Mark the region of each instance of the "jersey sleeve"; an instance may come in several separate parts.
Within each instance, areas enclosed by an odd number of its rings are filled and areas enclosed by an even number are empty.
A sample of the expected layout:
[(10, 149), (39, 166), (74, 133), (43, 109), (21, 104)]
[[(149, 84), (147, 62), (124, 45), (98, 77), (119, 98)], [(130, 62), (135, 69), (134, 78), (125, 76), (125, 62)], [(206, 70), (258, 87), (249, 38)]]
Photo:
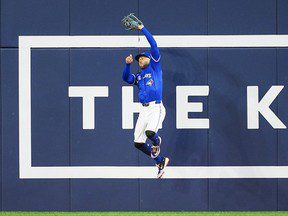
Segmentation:
[(144, 27), (143, 26), (142, 31), (148, 41), (150, 45), (151, 59), (156, 63), (158, 63), (160, 61), (160, 57), (161, 58), (159, 49), (155, 40), (151, 33)]
[(126, 64), (124, 69), (123, 72), (122, 77), (123, 81), (124, 81), (130, 84), (134, 84), (136, 79), (135, 75), (130, 73), (130, 64)]

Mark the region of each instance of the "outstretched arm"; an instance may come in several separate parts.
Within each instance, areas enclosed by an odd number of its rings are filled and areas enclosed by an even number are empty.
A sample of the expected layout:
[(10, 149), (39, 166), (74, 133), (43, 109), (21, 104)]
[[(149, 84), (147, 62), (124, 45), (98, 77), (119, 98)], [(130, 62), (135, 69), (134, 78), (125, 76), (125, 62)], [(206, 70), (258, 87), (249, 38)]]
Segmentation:
[(157, 44), (151, 33), (143, 26), (145, 25), (139, 25), (139, 30), (141, 30), (147, 39), (150, 45), (150, 50), (152, 57), (155, 62), (158, 62), (160, 59), (160, 54), (159, 50), (157, 46)]
[(130, 64), (132, 63), (133, 59), (131, 53), (128, 57), (127, 56), (125, 61), (126, 63), (124, 70), (123, 71), (122, 77), (123, 81), (124, 81), (130, 84), (133, 84), (135, 80), (135, 75), (130, 73)]

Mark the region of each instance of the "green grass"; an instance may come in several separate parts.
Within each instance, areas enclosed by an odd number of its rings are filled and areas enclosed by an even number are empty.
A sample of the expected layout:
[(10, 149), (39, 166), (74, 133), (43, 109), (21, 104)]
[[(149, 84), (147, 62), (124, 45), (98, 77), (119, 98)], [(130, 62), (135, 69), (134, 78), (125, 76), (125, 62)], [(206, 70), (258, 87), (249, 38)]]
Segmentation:
[(234, 216), (288, 216), (288, 212), (0, 212), (0, 215), (7, 216), (127, 216), (180, 216)]

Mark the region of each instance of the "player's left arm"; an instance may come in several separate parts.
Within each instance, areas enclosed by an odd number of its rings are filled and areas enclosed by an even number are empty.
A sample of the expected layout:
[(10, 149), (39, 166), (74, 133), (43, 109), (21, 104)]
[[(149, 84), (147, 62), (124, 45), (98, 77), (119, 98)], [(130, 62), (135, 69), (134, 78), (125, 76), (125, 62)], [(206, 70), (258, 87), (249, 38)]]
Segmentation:
[(151, 33), (147, 30), (148, 29), (143, 26), (145, 25), (139, 25), (138, 29), (141, 30), (147, 39), (150, 45), (150, 50), (152, 59), (156, 62), (159, 62), (160, 60), (160, 52), (158, 48), (157, 44), (154, 38)]

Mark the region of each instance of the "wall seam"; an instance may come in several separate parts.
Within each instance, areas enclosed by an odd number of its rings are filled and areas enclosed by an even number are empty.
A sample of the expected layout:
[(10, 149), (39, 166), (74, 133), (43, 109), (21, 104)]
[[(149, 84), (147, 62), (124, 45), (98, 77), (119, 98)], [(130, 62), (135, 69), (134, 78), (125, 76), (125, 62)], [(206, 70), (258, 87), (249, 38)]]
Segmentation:
[[(69, 139), (69, 166), (71, 166), (71, 98), (69, 97), (69, 132), (68, 141)], [(72, 180), (73, 179), (69, 178), (69, 211), (72, 211)], [(69, 25), (69, 37), (71, 34), (71, 0), (68, 0), (69, 20), (68, 19)], [(69, 87), (71, 83), (71, 48), (69, 48), (68, 57), (69, 55), (69, 63), (68, 67), (69, 73)]]
[[(207, 131), (207, 163), (209, 167), (210, 165), (210, 138), (209, 140), (210, 132), (210, 127)], [(210, 179), (207, 179), (207, 206), (209, 212), (210, 210)], [(209, 52), (209, 48), (207, 48), (207, 52), (206, 56), (207, 60), (206, 66), (207, 70), (207, 85), (209, 86)], [(207, 35), (209, 35), (209, 0), (207, 0), (207, 11), (206, 9), (207, 17), (207, 27), (206, 32), (207, 30)], [(209, 106), (209, 95), (208, 93), (207, 100), (207, 109), (208, 119), (210, 119)]]
[[(141, 211), (141, 179), (138, 179), (138, 196), (139, 194), (138, 201), (138, 211)], [(137, 8), (138, 16), (140, 19), (140, 0), (138, 0), (137, 3)], [(137, 31), (138, 35), (138, 53), (140, 53), (140, 46), (139, 48), (140, 40), (140, 31)], [(140, 151), (137, 151), (137, 154), (138, 166), (140, 166)]]
[[(277, 166), (279, 166), (279, 129), (277, 129), (276, 132), (276, 139), (277, 143), (276, 148)], [(277, 85), (279, 85), (278, 70), (278, 48), (276, 48), (276, 81)], [(277, 208), (277, 212), (279, 209), (279, 204), (278, 206), (279, 196), (279, 178), (277, 178), (277, 186), (276, 190), (277, 189), (276, 193), (277, 197), (276, 196)], [(277, 112), (277, 116), (279, 116), (279, 99), (277, 98), (276, 102)]]
[(2, 10), (2, 1), (0, 0), (0, 45), (2, 49), (2, 13), (3, 15)]
[[(279, 129), (277, 129), (276, 132), (276, 138), (277, 142), (276, 149), (277, 162), (277, 166), (279, 166)], [(276, 185), (276, 201), (277, 207), (276, 205), (276, 210), (279, 211), (279, 178), (277, 178)], [(276, 48), (276, 56), (275, 54), (276, 60), (276, 80), (277, 86), (279, 83), (278, 64), (278, 48)], [(276, 36), (278, 33), (278, 0), (276, 0), (276, 21), (275, 25), (276, 29)], [(277, 116), (279, 116), (279, 99), (277, 98), (276, 102), (277, 112)]]
[[(1, 115), (1, 148), (1, 211), (3, 211), (3, 142), (3, 123), (3, 93), (2, 95), (3, 90), (3, 86), (2, 77), (3, 79), (2, 72), (2, 49), (1, 47), (0, 54), (0, 95), (1, 99), (0, 103), (1, 111), (0, 109)], [(1, 12), (1, 8), (0, 10)]]

